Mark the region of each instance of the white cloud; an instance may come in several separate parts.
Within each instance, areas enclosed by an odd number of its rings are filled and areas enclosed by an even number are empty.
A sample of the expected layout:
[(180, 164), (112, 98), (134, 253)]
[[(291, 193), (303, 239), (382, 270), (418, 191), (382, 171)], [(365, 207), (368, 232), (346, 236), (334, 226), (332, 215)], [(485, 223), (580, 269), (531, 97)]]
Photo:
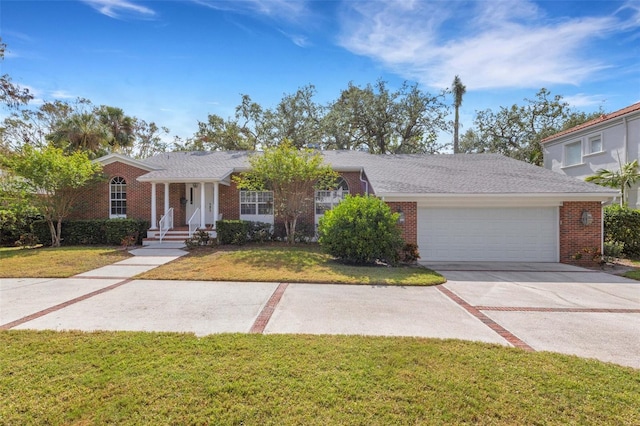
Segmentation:
[(121, 18), (123, 13), (125, 13), (139, 17), (150, 18), (156, 15), (155, 11), (147, 7), (136, 4), (134, 2), (127, 0), (81, 0), (95, 9), (99, 12), (109, 17), (118, 19)]
[(223, 11), (227, 11), (235, 13), (254, 14), (276, 19), (282, 19), (288, 21), (294, 21), (307, 14), (307, 6), (305, 1), (295, 0), (255, 0), (231, 1), (209, 0), (192, 0), (194, 3), (214, 9)]
[[(394, 72), (432, 87), (444, 88), (449, 86), (454, 75), (459, 74), (469, 90), (500, 88), (527, 88), (555, 84), (579, 84), (595, 73), (609, 66), (602, 60), (587, 59), (584, 50), (596, 37), (619, 30), (623, 26), (638, 26), (636, 13), (626, 18), (610, 16), (579, 18), (547, 17), (537, 5), (527, 0), (510, 1), (432, 2), (421, 1), (371, 2), (346, 3), (342, 14), (340, 44), (350, 51), (379, 61)], [(626, 6), (626, 12), (637, 12), (637, 7)]]
[(604, 106), (607, 100), (607, 96), (600, 94), (593, 95), (589, 95), (582, 93), (577, 94), (563, 97), (563, 100), (571, 106), (577, 108), (592, 106), (598, 106), (596, 105)]
[(57, 90), (50, 93), (52, 99), (59, 99), (61, 100), (64, 99), (74, 99), (78, 97), (74, 95), (73, 95), (68, 92), (64, 90)]

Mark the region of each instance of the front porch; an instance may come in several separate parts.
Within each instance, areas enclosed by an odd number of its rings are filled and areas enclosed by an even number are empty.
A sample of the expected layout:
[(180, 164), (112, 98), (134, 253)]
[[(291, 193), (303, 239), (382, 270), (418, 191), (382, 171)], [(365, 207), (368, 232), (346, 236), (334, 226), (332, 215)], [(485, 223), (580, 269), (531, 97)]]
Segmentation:
[[(173, 228), (168, 230), (162, 236), (159, 228), (155, 230), (149, 229), (147, 232), (147, 238), (143, 238), (143, 246), (148, 246), (156, 244), (169, 243), (179, 243), (183, 244), (185, 240), (191, 236), (194, 231), (190, 231), (188, 226), (174, 226)], [(205, 229), (213, 239), (217, 234), (210, 226)]]
[[(216, 221), (222, 218), (220, 211), (220, 182), (151, 182), (150, 217), (151, 226), (147, 233), (147, 241), (183, 241), (191, 236), (198, 229), (208, 230), (209, 233), (215, 236)], [(159, 204), (163, 207), (160, 218)], [(159, 183), (163, 188), (158, 188)]]

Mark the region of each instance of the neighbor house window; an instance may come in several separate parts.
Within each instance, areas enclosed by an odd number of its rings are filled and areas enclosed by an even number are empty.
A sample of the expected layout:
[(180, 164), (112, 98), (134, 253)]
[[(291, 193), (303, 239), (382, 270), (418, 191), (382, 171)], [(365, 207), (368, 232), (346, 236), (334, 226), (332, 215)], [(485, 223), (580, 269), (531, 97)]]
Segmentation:
[(569, 166), (579, 164), (582, 162), (582, 156), (581, 141), (576, 142), (565, 145), (564, 160), (564, 166)]
[(273, 191), (240, 191), (240, 215), (273, 215)]
[(124, 178), (120, 177), (113, 177), (110, 182), (110, 218), (126, 218), (126, 182)]
[(602, 142), (602, 138), (600, 135), (596, 135), (589, 138), (589, 143), (590, 153), (596, 153), (601, 152), (603, 147)]

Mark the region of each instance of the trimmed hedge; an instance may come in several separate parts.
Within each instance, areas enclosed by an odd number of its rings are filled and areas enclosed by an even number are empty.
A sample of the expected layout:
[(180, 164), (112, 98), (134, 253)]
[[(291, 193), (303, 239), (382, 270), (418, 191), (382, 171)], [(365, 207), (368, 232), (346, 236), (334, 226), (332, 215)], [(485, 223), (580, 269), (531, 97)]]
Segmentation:
[[(62, 245), (121, 245), (124, 238), (131, 235), (136, 237), (136, 244), (141, 244), (144, 237), (149, 226), (149, 222), (145, 220), (133, 219), (93, 219), (91, 220), (79, 220), (63, 221), (61, 235), (62, 241)], [(47, 223), (43, 219), (32, 223), (32, 232), (42, 244), (49, 245), (51, 240), (50, 232)]]
[(404, 244), (397, 222), (399, 217), (398, 213), (392, 213), (388, 205), (380, 199), (372, 196), (347, 196), (343, 201), (331, 210), (327, 211), (320, 220), (318, 231), (319, 235), (318, 241), (325, 251), (335, 257), (345, 262), (357, 264), (372, 264), (379, 260), (391, 265), (397, 264), (399, 260), (399, 254)]
[(216, 222), (217, 242), (222, 245), (232, 244), (237, 245), (242, 245), (248, 242), (266, 242), (272, 240), (273, 236), (272, 227), (270, 223), (257, 222), (238, 220), (222, 220)]
[(640, 256), (640, 210), (631, 209), (617, 205), (611, 205), (604, 208), (604, 239), (606, 243), (616, 243), (622, 246), (622, 253), (627, 256), (635, 257)]

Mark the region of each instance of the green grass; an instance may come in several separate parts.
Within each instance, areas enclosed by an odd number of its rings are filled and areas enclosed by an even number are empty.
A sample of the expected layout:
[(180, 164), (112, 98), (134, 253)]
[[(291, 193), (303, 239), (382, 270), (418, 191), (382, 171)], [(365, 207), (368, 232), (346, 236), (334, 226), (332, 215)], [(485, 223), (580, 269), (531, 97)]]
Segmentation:
[(68, 277), (123, 260), (130, 256), (127, 252), (111, 247), (80, 247), (73, 246), (69, 247), (25, 249), (7, 248), (0, 248), (0, 278), (37, 278), (44, 277), (61, 278)]
[(314, 425), (341, 424), (384, 425), (403, 424), (640, 424), (640, 371), (577, 357), (550, 353), (531, 353), (501, 346), (452, 340), (349, 336), (307, 336), (224, 334), (200, 338), (187, 334), (110, 332), (91, 333), (69, 332), (41, 332), (16, 330), (0, 332), (0, 424), (127, 424)]
[(324, 283), (407, 285), (431, 285), (445, 282), (444, 277), (426, 268), (415, 266), (392, 267), (380, 266), (357, 266), (341, 264), (327, 254), (323, 253), (317, 245), (289, 246), (281, 245), (269, 246), (245, 246), (235, 250), (199, 250), (170, 263), (137, 276), (136, 278), (149, 279), (198, 280)]
[(634, 270), (632, 271), (628, 271), (623, 274), (622, 275), (622, 276), (636, 280), (640, 280), (640, 270)]

